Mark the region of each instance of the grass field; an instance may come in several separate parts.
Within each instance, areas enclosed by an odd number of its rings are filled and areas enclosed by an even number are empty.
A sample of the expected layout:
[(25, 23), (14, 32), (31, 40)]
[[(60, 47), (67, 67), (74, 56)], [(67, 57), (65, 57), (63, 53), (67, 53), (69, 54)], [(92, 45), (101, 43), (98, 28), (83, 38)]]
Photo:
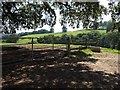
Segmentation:
[[(62, 36), (64, 34), (76, 36), (77, 34), (84, 33), (88, 33), (94, 30), (77, 30), (79, 31), (75, 31), (71, 32), (73, 31), (65, 32), (54, 33), (42, 34), (34, 34), (23, 36), (22, 35), (21, 39), (19, 39), (17, 43), (22, 44), (28, 44), (26, 43), (31, 42), (31, 39), (27, 39), (29, 38), (35, 38), (34, 40), (34, 42), (38, 43), (37, 42), (37, 39), (36, 38), (45, 36), (50, 35), (58, 36)], [(95, 30), (103, 34), (107, 31), (104, 30)], [(24, 39), (22, 39), (23, 37)], [(26, 39), (25, 39), (25, 38), (26, 38)]]
[[(55, 33), (41, 34), (34, 34), (28, 35), (21, 37), (23, 38), (28, 37), (26, 38), (31, 37), (42, 37), (48, 35), (61, 36), (64, 34), (70, 35), (74, 35), (74, 36), (81, 33), (88, 33), (92, 31), (96, 31), (94, 30), (77, 30), (79, 31), (75, 31), (63, 32)], [(95, 30), (98, 31), (101, 33), (105, 33), (107, 31), (103, 30)]]
[(113, 49), (107, 48), (102, 48), (101, 47), (102, 51), (107, 52), (116, 53), (120, 54), (120, 50)]
[[(77, 31), (72, 31), (74, 32), (70, 31), (65, 33), (59, 32), (61, 33), (55, 33), (41, 34), (37, 34), (27, 35), (20, 38), (17, 43), (1, 43), (0, 41), (0, 46), (6, 46), (21, 45), (25, 45), (30, 47), (32, 45), (27, 43), (30, 42), (32, 42), (30, 41), (32, 40), (27, 38), (38, 37), (42, 37), (47, 35), (62, 36), (64, 34), (70, 35), (74, 35), (74, 36), (81, 33), (88, 33), (94, 30), (79, 30)], [(107, 48), (101, 48), (103, 52), (104, 51), (105, 52), (118, 53), (120, 54), (120, 50), (113, 49)], [(38, 48), (42, 46), (52, 46), (52, 44), (38, 44), (37, 41), (37, 39), (34, 39), (34, 42), (36, 42), (36, 44), (34, 44), (34, 47), (38, 47)], [(102, 34), (103, 34), (107, 31), (103, 30), (95, 30), (101, 33)], [(65, 44), (54, 44), (54, 46), (65, 46)], [(71, 47), (79, 47), (79, 45), (71, 45)], [(87, 49), (87, 51), (85, 50), (87, 52), (91, 50), (89, 50)], [(26, 38), (27, 39), (22, 39), (22, 38)]]
[[(64, 32), (54, 33), (40, 34), (34, 34), (23, 36), (17, 41), (17, 44), (27, 44), (32, 41), (31, 40), (31, 38), (35, 38), (34, 41), (35, 42), (37, 43), (37, 39), (36, 38), (45, 36), (50, 35), (58, 36), (62, 36), (63, 34), (72, 35), (76, 36), (77, 34), (84, 33), (88, 33), (94, 30), (77, 30), (79, 31), (74, 31)], [(103, 33), (107, 32), (104, 30), (95, 30), (103, 34)], [(11, 45), (11, 43), (1, 43), (0, 41), (0, 45)], [(29, 37), (30, 39), (28, 39)], [(23, 40), (23, 38), (24, 38), (24, 39)]]

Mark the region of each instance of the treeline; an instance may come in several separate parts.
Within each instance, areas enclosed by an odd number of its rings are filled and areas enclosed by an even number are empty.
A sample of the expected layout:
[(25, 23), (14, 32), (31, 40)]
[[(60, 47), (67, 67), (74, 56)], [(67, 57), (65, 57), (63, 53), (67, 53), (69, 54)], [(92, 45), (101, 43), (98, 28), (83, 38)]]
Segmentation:
[(88, 46), (89, 45), (93, 46), (97, 46), (109, 48), (116, 49), (120, 50), (120, 35), (119, 35), (120, 33), (116, 32), (111, 32), (104, 34), (102, 34), (97, 31), (93, 31), (89, 33), (85, 33), (81, 34), (81, 33), (75, 36), (71, 35), (69, 36), (66, 34), (65, 34), (61, 36), (56, 36), (50, 35), (42, 37), (39, 37), (37, 40), (38, 43), (49, 44), (53, 43), (56, 44), (66, 44), (68, 41), (68, 37), (70, 37), (70, 43), (73, 44), (80, 45), (84, 45)]
[[(100, 32), (96, 31), (92, 31), (88, 33), (81, 33), (76, 35), (76, 36), (64, 34), (61, 36), (48, 35), (46, 36), (37, 38), (37, 43), (35, 40), (35, 43), (50, 44), (54, 43), (55, 44), (66, 44), (68, 41), (68, 37), (70, 37), (70, 43), (76, 45), (83, 45), (87, 46), (89, 45), (93, 46), (97, 46), (109, 48), (120, 50), (120, 33), (116, 32), (110, 32), (102, 34)], [(2, 38), (2, 42), (11, 43), (15, 43), (19, 40), (20, 36), (16, 34), (11, 34), (13, 35), (6, 36)], [(28, 43), (29, 45), (29, 42)]]
[(41, 29), (41, 30), (30, 32), (22, 32), (18, 34), (21, 36), (23, 36), (33, 34), (42, 34), (49, 33), (53, 33), (55, 31), (51, 30), (49, 31), (45, 29)]

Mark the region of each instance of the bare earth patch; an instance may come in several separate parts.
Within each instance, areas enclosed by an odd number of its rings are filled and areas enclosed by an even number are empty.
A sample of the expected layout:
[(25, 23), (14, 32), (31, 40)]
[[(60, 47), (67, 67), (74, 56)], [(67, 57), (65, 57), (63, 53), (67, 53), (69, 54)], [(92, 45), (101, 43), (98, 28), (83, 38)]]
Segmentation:
[(98, 61), (94, 63), (90, 62), (80, 62), (80, 63), (88, 65), (89, 67), (96, 71), (105, 71), (103, 72), (114, 74), (115, 73), (119, 73), (119, 59), (120, 55), (118, 54), (110, 53), (106, 52), (102, 52), (100, 53), (96, 53), (95, 52), (96, 56), (91, 56), (90, 58), (98, 59)]
[(86, 55), (86, 54), (82, 52), (83, 56), (85, 57), (79, 56), (81, 55), (74, 57), (69, 57), (65, 55), (66, 51), (58, 49), (53, 50), (49, 49), (34, 50), (34, 58), (32, 61), (31, 56), (31, 50), (23, 48), (17, 48), (11, 47), (13, 48), (3, 48), (3, 53), (2, 51), (3, 58), (3, 62), (10, 61), (15, 61), (19, 59), (19, 60), (23, 60), (22, 62), (12, 63), (7, 64), (2, 66), (2, 87), (5, 88), (110, 88), (108, 89), (115, 88), (119, 88), (120, 75), (118, 71), (118, 54), (107, 53), (105, 52), (100, 53), (96, 53), (95, 52), (93, 56)]

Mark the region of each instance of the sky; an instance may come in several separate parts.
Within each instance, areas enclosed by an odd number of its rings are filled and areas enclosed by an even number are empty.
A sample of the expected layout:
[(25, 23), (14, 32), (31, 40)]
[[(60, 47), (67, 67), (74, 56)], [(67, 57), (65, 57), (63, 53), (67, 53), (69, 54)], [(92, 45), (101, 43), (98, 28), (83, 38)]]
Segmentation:
[[(56, 12), (56, 16), (57, 16), (56, 20), (56, 24), (54, 26), (54, 32), (62, 32), (62, 27), (59, 22), (60, 17), (61, 17), (59, 13), (59, 11), (57, 8)], [(108, 1), (106, 0), (99, 0), (100, 4), (101, 5), (102, 5), (108, 8)], [(73, 31), (82, 29), (82, 23), (80, 23), (80, 28), (76, 28), (74, 29), (68, 26), (67, 27), (68, 32), (69, 31)], [(111, 17), (110, 15), (106, 15), (108, 16), (104, 15), (103, 17), (103, 21), (109, 21)], [(50, 27), (47, 25), (45, 25), (41, 28), (37, 28), (36, 31), (42, 29), (50, 30)], [(17, 33), (24, 32), (29, 32), (34, 31), (32, 29), (30, 30), (25, 30), (17, 31)]]

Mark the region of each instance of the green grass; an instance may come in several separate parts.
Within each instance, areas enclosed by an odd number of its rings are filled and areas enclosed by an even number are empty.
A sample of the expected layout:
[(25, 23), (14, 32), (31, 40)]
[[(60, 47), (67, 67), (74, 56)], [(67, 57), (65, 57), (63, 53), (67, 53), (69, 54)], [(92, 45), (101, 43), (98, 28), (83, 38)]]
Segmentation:
[[(19, 45), (32, 46), (32, 44), (19, 43), (0, 43), (0, 46), (10, 46)], [(52, 44), (35, 44), (33, 45), (36, 49), (36, 47), (48, 46), (52, 46)], [(54, 46), (66, 46), (66, 44), (54, 44)], [(74, 46), (75, 48), (75, 45), (71, 45)]]
[[(94, 30), (77, 30), (79, 31), (75, 31), (63, 32), (55, 33), (41, 34), (33, 34), (24, 36), (21, 38), (28, 38), (35, 37), (33, 38), (46, 36), (48, 35), (61, 36), (64, 34), (76, 36), (75, 35), (82, 33), (88, 33), (92, 31), (96, 31)], [(95, 30), (103, 34), (103, 33), (107, 32), (104, 30)]]
[[(36, 43), (37, 41), (37, 39), (36, 38), (45, 36), (50, 35), (58, 36), (62, 36), (64, 34), (76, 36), (77, 34), (84, 33), (88, 33), (94, 30), (79, 30), (77, 31), (62, 32), (55, 33), (41, 34), (35, 34), (27, 35), (20, 38), (27, 38), (25, 39), (19, 39), (17, 43), (22, 44), (28, 44), (26, 43), (31, 42), (31, 39), (27, 39), (29, 38), (33, 38), (31, 37), (35, 38), (34, 40)], [(107, 32), (104, 30), (95, 30), (103, 34), (103, 33)]]
[(84, 49), (77, 51), (73, 52), (69, 52), (71, 53), (67, 56), (72, 57), (77, 57), (75, 56), (85, 57), (93, 55), (93, 53), (90, 49), (86, 48), (88, 49)]
[(0, 46), (8, 46), (15, 45), (15, 43), (0, 43)]
[(102, 48), (101, 47), (102, 51), (107, 52), (120, 54), (120, 50), (113, 49), (109, 48)]
[[(16, 42), (19, 44), (28, 44), (28, 42), (31, 42), (31, 39), (20, 39)], [(34, 39), (34, 41), (36, 40), (38, 39)]]
[[(22, 43), (0, 43), (0, 46), (9, 46), (20, 45), (31, 46), (31, 44), (25, 44), (24, 42)], [(105, 52), (115, 53), (120, 54), (120, 50), (113, 49), (107, 48), (101, 48), (102, 51)], [(83, 52), (87, 54), (89, 54), (93, 55), (93, 53), (90, 48), (81, 50)], [(52, 46), (52, 44), (34, 44), (35, 49), (36, 47), (47, 46)], [(60, 46), (67, 46), (64, 44), (54, 44), (54, 46), (57, 46), (55, 47)], [(71, 45), (72, 48), (79, 47), (81, 45)]]
[[(34, 47), (43, 46), (52, 46), (52, 44), (34, 44)], [(54, 44), (54, 46), (67, 46), (64, 44)]]
[[(83, 57), (92, 56), (101, 56), (100, 52), (99, 54), (97, 53), (92, 52), (90, 48), (86, 48), (88, 49), (83, 49), (79, 51), (73, 52), (72, 52), (67, 56), (74, 57), (79, 56)], [(120, 54), (120, 50), (113, 49), (107, 48), (102, 48), (100, 49), (104, 52), (108, 52), (111, 53)]]
[[(27, 35), (20, 38), (27, 38), (38, 37), (42, 37), (47, 35), (62, 36), (64, 34), (70, 35), (74, 35), (74, 36), (81, 33), (88, 33), (94, 30), (80, 30), (76, 31), (71, 31), (63, 33), (64, 32), (55, 33), (41, 34), (37, 34)], [(32, 39), (20, 39), (16, 42), (18, 43), (4, 43), (0, 42), (0, 46), (10, 46), (20, 44), (25, 45), (23, 44), (28, 44), (28, 46), (32, 45), (27, 43), (32, 41), (30, 40)], [(106, 52), (115, 53), (119, 53), (120, 55), (120, 50), (113, 49), (107, 48), (102, 48), (101, 47), (102, 51)], [(52, 46), (52, 44), (34, 44), (34, 47), (43, 46)], [(83, 52), (87, 54), (92, 54), (92, 50), (91, 52), (90, 49), (85, 49), (81, 52)], [(101, 33), (101, 34), (105, 34), (106, 31), (104, 30), (95, 30), (97, 31)], [(65, 46), (65, 44), (54, 44), (54, 46)], [(71, 45), (71, 47), (77, 47), (81, 45), (79, 45)], [(37, 42), (37, 39), (34, 39), (34, 42)]]
[(87, 48), (87, 49), (80, 50), (83, 52), (89, 55), (89, 54), (93, 55), (93, 51), (92, 53), (91, 49)]

